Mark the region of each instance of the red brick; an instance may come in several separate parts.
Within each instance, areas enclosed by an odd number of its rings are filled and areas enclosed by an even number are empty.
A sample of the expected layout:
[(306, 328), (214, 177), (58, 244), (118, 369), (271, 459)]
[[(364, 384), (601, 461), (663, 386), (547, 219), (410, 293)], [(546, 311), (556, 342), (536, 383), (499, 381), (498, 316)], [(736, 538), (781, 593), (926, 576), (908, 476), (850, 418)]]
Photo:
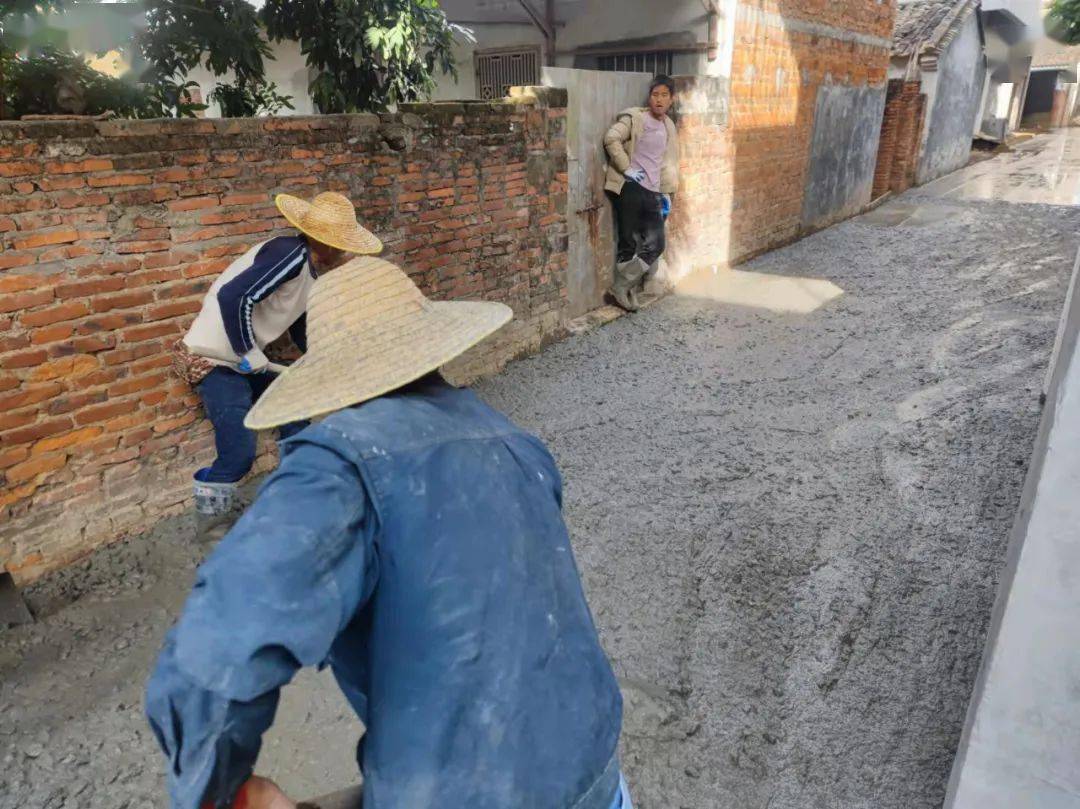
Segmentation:
[(54, 435), (71, 430), (74, 426), (70, 416), (38, 422), (29, 426), (8, 430), (0, 434), (0, 445), (8, 447), (33, 442)]
[(30, 337), (31, 343), (35, 345), (42, 345), (56, 342), (62, 340), (67, 340), (74, 333), (74, 326), (60, 324), (34, 330)]
[(171, 241), (163, 240), (156, 241), (136, 241), (118, 244), (115, 246), (115, 251), (120, 254), (157, 252), (169, 250), (172, 245)]
[(147, 304), (153, 300), (153, 291), (141, 289), (95, 298), (90, 302), (94, 312), (100, 313), (117, 309), (124, 309)]
[(0, 295), (0, 313), (5, 313), (29, 309), (49, 303), (54, 300), (54, 289), (45, 289), (21, 292), (10, 294)]
[(95, 207), (107, 205), (111, 200), (107, 194), (99, 192), (91, 192), (89, 193), (76, 193), (60, 194), (55, 197), (56, 205), (63, 209), (68, 209), (84, 207)]
[(16, 250), (29, 249), (49, 245), (75, 242), (80, 236), (74, 228), (63, 228), (57, 230), (41, 233), (36, 233), (23, 239), (15, 240), (14, 245)]
[(168, 398), (168, 393), (164, 391), (154, 391), (141, 396), (141, 401), (148, 406), (155, 406), (160, 404)]
[(134, 375), (138, 375), (151, 370), (169, 367), (173, 364), (171, 354), (165, 354), (134, 363), (130, 367), (130, 372)]
[(74, 420), (77, 425), (82, 426), (99, 423), (123, 415), (131, 413), (137, 409), (140, 403), (133, 399), (124, 401), (110, 402), (100, 405), (85, 408), (75, 413)]
[(146, 320), (149, 321), (159, 320), (197, 312), (202, 308), (202, 303), (201, 299), (195, 299), (193, 300), (183, 300), (165, 304), (161, 304), (147, 309), (146, 314)]
[(121, 277), (106, 278), (60, 284), (55, 289), (57, 298), (63, 299), (88, 296), (117, 291), (125, 287), (125, 279)]
[(77, 355), (53, 360), (37, 366), (31, 374), (31, 380), (42, 381), (64, 378), (69, 379), (75, 379), (89, 373), (100, 366), (93, 356)]
[(196, 417), (194, 413), (189, 412), (174, 418), (158, 422), (153, 425), (153, 429), (155, 433), (160, 434), (170, 432), (192, 423)]
[(94, 335), (100, 332), (109, 332), (130, 325), (142, 322), (142, 315), (137, 312), (126, 311), (109, 315), (105, 315), (85, 320), (79, 323), (77, 327), (77, 333), (81, 335)]
[(36, 409), (28, 409), (17, 412), (0, 412), (0, 431), (9, 430), (34, 424), (37, 420), (39, 414)]
[(100, 275), (107, 275), (124, 272), (130, 272), (138, 269), (141, 265), (141, 260), (136, 257), (131, 257), (123, 259), (110, 260), (86, 265), (78, 269), (77, 274), (81, 277)]
[(88, 373), (80, 379), (81, 387), (88, 388), (111, 383), (122, 376), (122, 370), (117, 368), (100, 368)]
[(27, 348), (31, 343), (28, 335), (24, 333), (13, 334), (0, 332), (0, 354)]
[(0, 412), (7, 412), (42, 402), (51, 399), (63, 390), (63, 386), (58, 383), (51, 383), (43, 385), (24, 387), (19, 392), (0, 397)]
[[(120, 446), (124, 448), (138, 447), (152, 438), (154, 434), (152, 429), (148, 428), (142, 428), (125, 434), (120, 441)], [(2, 456), (0, 456), (0, 461), (2, 461)]]
[(37, 162), (23, 161), (0, 161), (0, 177), (7, 177), (26, 176), (40, 174), (42, 170), (41, 164)]
[(110, 175), (89, 178), (89, 185), (94, 188), (103, 188), (142, 185), (148, 185), (152, 183), (152, 177), (149, 175), (137, 174), (114, 174)]
[(28, 458), (30, 451), (28, 447), (22, 446), (0, 451), (0, 469), (5, 469)]
[(162, 373), (158, 373), (142, 377), (138, 377), (117, 382), (108, 389), (108, 393), (110, 397), (117, 396), (122, 396), (151, 389), (159, 386), (166, 381), (166, 374)]
[(103, 428), (99, 426), (89, 427), (40, 440), (33, 445), (32, 455), (38, 455), (64, 449), (68, 449), (91, 442), (103, 433)]
[(16, 369), (37, 366), (46, 361), (47, 357), (47, 352), (40, 348), (7, 354), (0, 357), (0, 367), (7, 369)]
[(80, 173), (99, 171), (110, 171), (114, 167), (111, 160), (97, 158), (99, 159), (91, 159), (75, 162), (58, 162), (54, 161), (45, 163), (45, 173), (50, 174), (57, 174)]
[(25, 266), (35, 263), (36, 259), (35, 255), (24, 253), (7, 252), (5, 253), (0, 253), (0, 271), (11, 268)]
[(135, 343), (180, 332), (181, 328), (179, 324), (175, 322), (164, 322), (155, 324), (133, 327), (125, 330), (120, 334), (124, 343)]
[(19, 319), (24, 326), (33, 327), (38, 327), (71, 320), (89, 314), (91, 310), (82, 302), (69, 302), (57, 306), (22, 314)]
[(144, 409), (112, 419), (104, 424), (106, 432), (126, 432), (131, 429), (136, 427), (140, 427), (155, 421), (156, 417), (154, 411)]
[(265, 194), (232, 194), (221, 197), (221, 203), (223, 206), (236, 205), (252, 205), (265, 203), (269, 196)]
[(39, 476), (47, 475), (63, 467), (67, 462), (67, 456), (63, 453), (54, 453), (39, 456), (15, 465), (6, 470), (5, 475), (9, 485), (16, 485), (26, 482)]
[(155, 293), (157, 300), (169, 300), (197, 296), (203, 296), (213, 283), (208, 279), (201, 278), (190, 280), (180, 281), (157, 287)]
[(91, 354), (111, 349), (115, 347), (116, 343), (116, 338), (115, 334), (107, 334), (102, 336), (82, 337), (76, 338), (70, 342), (70, 346), (75, 353), (84, 354)]
[(98, 390), (89, 392), (77, 393), (65, 396), (58, 396), (50, 402), (48, 409), (49, 415), (60, 415), (70, 413), (83, 408), (91, 404), (97, 404), (105, 401), (107, 397), (105, 390)]
[(190, 264), (181, 271), (185, 278), (197, 278), (214, 274), (219, 274), (231, 264), (231, 259), (219, 259), (213, 260), (197, 262)]
[(43, 192), (52, 192), (66, 190), (73, 190), (85, 188), (86, 182), (84, 178), (79, 176), (59, 176), (55, 177), (43, 177), (36, 182)]
[(183, 212), (210, 208), (218, 206), (219, 202), (217, 196), (207, 196), (203, 197), (193, 197), (169, 202), (167, 207), (174, 212)]
[(156, 354), (164, 350), (160, 341), (131, 344), (126, 347), (107, 352), (101, 355), (103, 360), (107, 366), (112, 366), (131, 363), (132, 361)]

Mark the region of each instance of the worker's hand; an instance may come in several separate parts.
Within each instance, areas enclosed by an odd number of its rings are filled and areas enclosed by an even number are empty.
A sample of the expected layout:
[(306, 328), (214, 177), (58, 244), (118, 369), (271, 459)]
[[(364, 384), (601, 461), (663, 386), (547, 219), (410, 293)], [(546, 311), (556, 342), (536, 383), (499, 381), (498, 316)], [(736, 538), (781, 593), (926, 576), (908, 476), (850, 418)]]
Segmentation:
[(661, 200), (661, 211), (663, 218), (667, 219), (671, 212), (672, 206), (672, 202), (671, 197), (667, 194), (663, 194)]
[(271, 780), (253, 775), (245, 784), (244, 793), (244, 809), (296, 809), (296, 804)]
[(237, 369), (240, 373), (245, 374), (259, 373), (267, 369), (269, 361), (263, 352), (257, 346), (245, 355), (237, 365)]
[(639, 184), (640, 184), (645, 180), (647, 176), (645, 171), (640, 168), (630, 168), (623, 175), (628, 179)]

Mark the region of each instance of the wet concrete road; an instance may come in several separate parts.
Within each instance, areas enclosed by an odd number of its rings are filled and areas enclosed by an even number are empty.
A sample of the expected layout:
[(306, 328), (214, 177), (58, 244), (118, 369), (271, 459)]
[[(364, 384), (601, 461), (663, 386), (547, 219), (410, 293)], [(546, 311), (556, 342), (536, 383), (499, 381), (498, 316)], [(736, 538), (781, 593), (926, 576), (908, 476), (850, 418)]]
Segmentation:
[[(726, 274), (703, 276), (642, 313), (557, 345), (480, 386), (480, 393), (550, 442), (565, 475), (567, 517), (600, 632), (627, 690), (625, 762), (639, 807), (647, 809), (936, 809), (941, 803), (1039, 413), (1040, 387), (1075, 251), (1080, 209), (957, 198), (961, 185), (925, 189)], [(29, 592), (43, 620), (0, 635), (0, 807), (161, 807), (162, 765), (140, 713), (142, 684), (161, 638), (185, 594), (197, 556), (181, 520), (101, 553)], [(307, 672), (286, 692), (259, 766), (297, 796), (329, 792), (355, 781), (352, 752), (359, 731), (328, 675)], [(1054, 162), (1066, 171), (1074, 138), (1067, 134), (1003, 159), (993, 171), (1005, 196)]]
[(1059, 130), (1047, 135), (1037, 137), (1022, 144), (1014, 151), (972, 166), (942, 178), (922, 188), (922, 193), (952, 200), (996, 200), (1009, 202), (1066, 205), (1080, 205), (1080, 129), (1072, 128)]

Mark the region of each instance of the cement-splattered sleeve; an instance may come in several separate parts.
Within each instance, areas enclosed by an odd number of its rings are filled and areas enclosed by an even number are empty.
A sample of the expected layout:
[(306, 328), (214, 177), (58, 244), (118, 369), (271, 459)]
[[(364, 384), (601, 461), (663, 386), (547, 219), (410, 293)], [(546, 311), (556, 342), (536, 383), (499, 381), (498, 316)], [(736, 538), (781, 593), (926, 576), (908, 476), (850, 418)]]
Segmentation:
[(280, 687), (289, 682), (300, 667), (324, 662), (333, 643), (370, 593), (373, 564), (372, 544), (375, 518), (360, 475), (354, 464), (323, 444), (307, 441), (303, 433), (290, 441), (280, 466), (263, 487), (256, 501), (203, 565), (177, 626), (170, 632), (146, 692), (147, 717), (167, 758), (171, 805), (177, 809), (197, 809), (204, 801), (224, 807), (252, 772), (265, 731), (273, 721)]

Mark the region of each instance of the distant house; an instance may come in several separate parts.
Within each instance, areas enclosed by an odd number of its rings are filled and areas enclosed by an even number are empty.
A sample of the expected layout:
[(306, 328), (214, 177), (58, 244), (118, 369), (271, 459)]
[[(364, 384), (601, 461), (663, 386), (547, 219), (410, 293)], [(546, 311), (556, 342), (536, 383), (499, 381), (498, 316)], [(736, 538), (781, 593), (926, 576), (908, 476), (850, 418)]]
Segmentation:
[(983, 0), (981, 14), (985, 39), (985, 51), (987, 59), (987, 85), (984, 98), (979, 134), (1002, 141), (1021, 124), (1022, 111), (1028, 91), (1032, 57), (1036, 41), (1043, 36), (1043, 4), (1036, 0)]
[(908, 170), (914, 173), (914, 184), (922, 184), (965, 165), (970, 157), (973, 137), (979, 125), (986, 75), (985, 38), (979, 12), (980, 0), (900, 0), (894, 29), (893, 48), (889, 78), (911, 92), (915, 85), (923, 99), (917, 113), (921, 120), (914, 143), (915, 151)]
[(1029, 85), (1023, 109), (1022, 126), (1037, 128), (1056, 128), (1068, 126), (1076, 113), (1078, 89), (1078, 73), (1080, 69), (1080, 46), (1066, 46), (1045, 38), (1037, 42), (1031, 65)]
[(442, 6), (451, 21), (472, 29), (476, 42), (460, 42), (456, 51), (460, 74), (457, 83), (448, 78), (439, 81), (436, 100), (502, 98), (508, 86), (539, 84), (542, 65), (586, 69), (673, 74), (716, 75), (724, 61), (720, 33), (721, 19), (733, 19), (735, 3), (730, 0), (671, 0), (662, 4), (649, 0), (522, 0), (443, 0)]

